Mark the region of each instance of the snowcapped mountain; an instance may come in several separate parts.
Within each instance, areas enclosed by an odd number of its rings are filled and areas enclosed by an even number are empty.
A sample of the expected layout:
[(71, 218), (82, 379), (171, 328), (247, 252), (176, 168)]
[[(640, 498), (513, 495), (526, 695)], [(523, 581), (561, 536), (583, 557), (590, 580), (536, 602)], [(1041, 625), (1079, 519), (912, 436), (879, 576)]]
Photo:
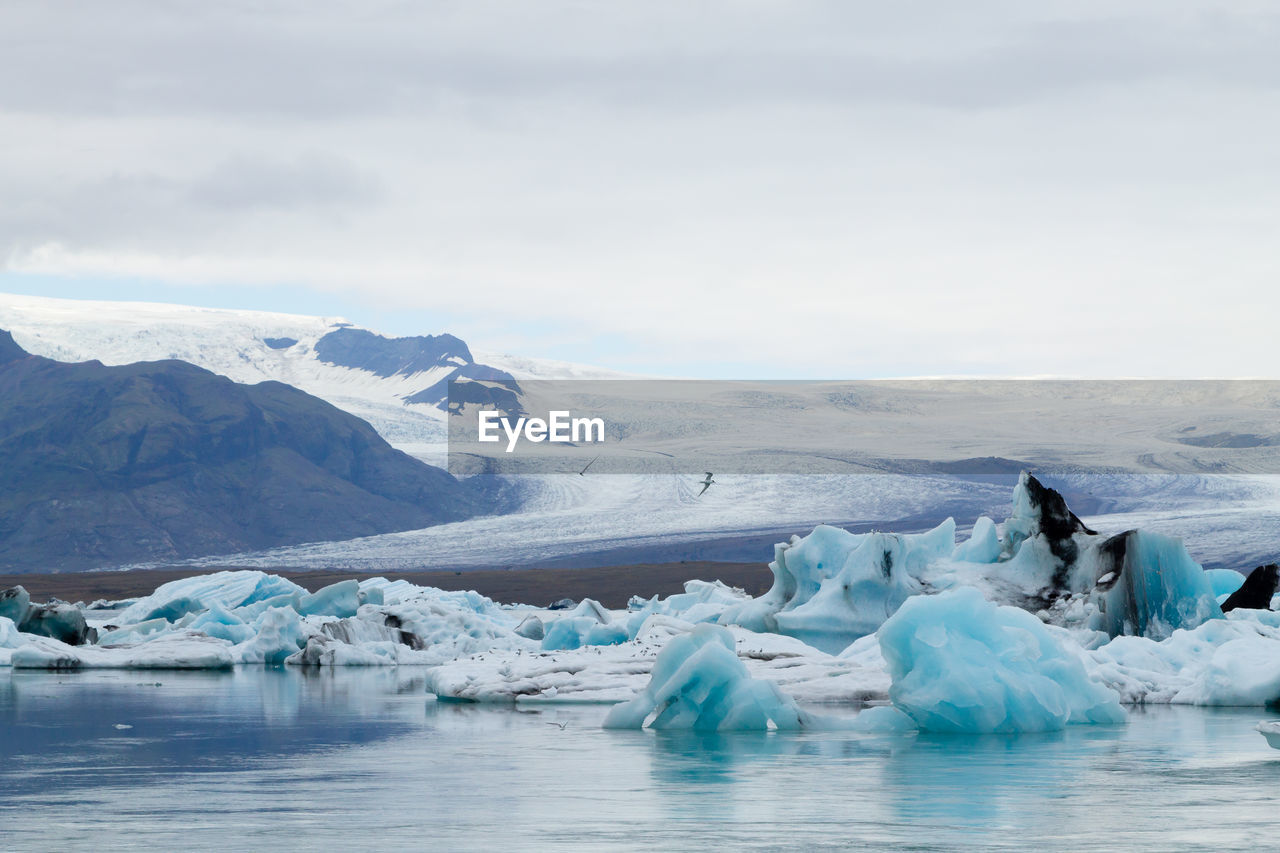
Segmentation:
[(357, 537), (460, 520), (490, 507), (472, 487), (389, 446), (367, 423), (315, 397), (278, 382), (242, 385), (183, 361), (163, 360), (108, 367), (97, 361), (69, 363), (26, 354), (5, 331), (0, 335), (0, 569), (19, 572), (97, 568), (137, 559), (175, 560), (252, 548)]
[(450, 334), (389, 338), (347, 322), (344, 318), (194, 307), (169, 304), (75, 300), (0, 293), (0, 328), (10, 331), (18, 345), (33, 354), (68, 362), (95, 360), (111, 365), (168, 359), (184, 360), (245, 384), (274, 380), (299, 388), (365, 420), (393, 445), (434, 464), (442, 464), (446, 432), (444, 408), (450, 379), (518, 379), (619, 378), (621, 374), (587, 366), (486, 353), (479, 362), (464, 341)]

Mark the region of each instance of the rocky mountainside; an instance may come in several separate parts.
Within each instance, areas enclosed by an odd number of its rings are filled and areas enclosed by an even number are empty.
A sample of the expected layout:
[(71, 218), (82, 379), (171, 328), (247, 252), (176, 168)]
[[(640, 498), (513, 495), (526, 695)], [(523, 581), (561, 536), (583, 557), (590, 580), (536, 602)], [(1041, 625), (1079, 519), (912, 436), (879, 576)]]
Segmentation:
[(467, 518), (479, 511), (474, 492), (447, 474), (392, 448), (368, 423), (302, 391), (276, 381), (245, 386), (191, 364), (174, 360), (106, 366), (99, 362), (65, 363), (26, 353), (7, 332), (0, 332), (0, 569), (13, 572), (86, 569), (142, 561), (164, 561), (322, 540), (332, 541), (422, 527)]

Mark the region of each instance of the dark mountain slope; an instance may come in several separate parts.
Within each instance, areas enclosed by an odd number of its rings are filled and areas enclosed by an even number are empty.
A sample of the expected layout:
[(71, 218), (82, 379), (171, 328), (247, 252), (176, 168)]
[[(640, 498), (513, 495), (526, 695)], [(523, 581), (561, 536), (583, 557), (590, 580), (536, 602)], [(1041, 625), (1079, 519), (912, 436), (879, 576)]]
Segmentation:
[(468, 517), (477, 511), (472, 492), (446, 473), (393, 449), (367, 423), (295, 388), (271, 381), (248, 387), (181, 361), (166, 361), (107, 367), (98, 362), (68, 364), (26, 354), (7, 332), (0, 331), (0, 568), (12, 571), (74, 570), (138, 561), (167, 560), (322, 540), (336, 540), (421, 527)]

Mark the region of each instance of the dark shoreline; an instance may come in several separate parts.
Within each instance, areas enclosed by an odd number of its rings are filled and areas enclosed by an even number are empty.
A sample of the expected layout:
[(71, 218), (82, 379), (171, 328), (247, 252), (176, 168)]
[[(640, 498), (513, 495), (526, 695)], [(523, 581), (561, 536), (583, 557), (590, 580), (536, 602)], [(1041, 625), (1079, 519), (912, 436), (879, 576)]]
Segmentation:
[[(765, 563), (683, 561), (668, 563), (648, 563), (577, 569), (486, 569), (461, 571), (379, 572), (358, 572), (343, 570), (262, 569), (286, 577), (312, 591), (340, 580), (380, 576), (448, 590), (474, 590), (501, 603), (523, 603), (543, 606), (566, 597), (576, 601), (588, 596), (611, 608), (623, 608), (632, 595), (648, 597), (682, 592), (684, 580), (719, 580), (758, 596), (769, 588), (773, 579)], [(142, 570), (0, 575), (0, 590), (21, 584), (36, 602), (56, 598), (72, 602), (130, 598), (147, 594), (165, 582), (229, 569), (234, 567), (176, 567)]]

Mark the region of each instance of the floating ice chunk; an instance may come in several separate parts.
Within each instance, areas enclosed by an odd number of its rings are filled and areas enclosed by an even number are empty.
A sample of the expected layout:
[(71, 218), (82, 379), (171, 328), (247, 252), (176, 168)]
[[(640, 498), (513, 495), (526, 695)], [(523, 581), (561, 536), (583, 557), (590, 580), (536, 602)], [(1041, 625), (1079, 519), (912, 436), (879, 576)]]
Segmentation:
[(304, 647), (310, 634), (304, 627), (297, 613), (290, 608), (270, 608), (259, 617), (253, 625), (255, 632), (251, 639), (236, 645), (234, 649), (237, 662), (250, 663), (280, 664)]
[(1270, 690), (1267, 686), (1275, 672), (1275, 666), (1267, 661), (1280, 660), (1280, 613), (1251, 610), (1236, 610), (1225, 619), (1212, 619), (1192, 630), (1176, 630), (1162, 642), (1135, 636), (1120, 636), (1083, 654), (1090, 672), (1120, 694), (1124, 703), (1237, 704), (1263, 704)]
[(607, 624), (612, 621), (611, 616), (606, 608), (598, 602), (589, 598), (584, 598), (579, 604), (568, 613), (566, 618), (589, 618), (598, 623)]
[(269, 610), (277, 608), (287, 608), (296, 611), (303, 594), (296, 592), (292, 593), (285, 593), (265, 599), (236, 607), (235, 612), (245, 620), (254, 620)]
[(823, 581), (809, 600), (793, 608), (785, 608), (775, 616), (779, 632), (799, 639), (828, 653), (838, 653), (855, 640), (877, 630), (908, 597), (920, 591), (920, 583), (911, 575), (931, 560), (950, 554), (954, 547), (954, 522), (949, 520), (930, 533), (915, 536), (884, 533), (874, 533), (863, 536), (859, 546), (846, 556), (839, 571)]
[(855, 718), (850, 728), (855, 731), (870, 733), (905, 733), (918, 731), (918, 727), (913, 719), (907, 714), (892, 706), (875, 706), (861, 711)]
[(230, 645), (224, 641), (204, 636), (183, 633), (165, 636), (136, 646), (113, 648), (94, 646), (72, 646), (53, 639), (37, 638), (13, 651), (11, 662), (15, 669), (73, 670), (85, 668), (136, 669), (230, 669), (234, 662)]
[(797, 729), (804, 725), (804, 716), (793, 700), (768, 681), (753, 679), (734, 651), (734, 638), (728, 630), (719, 626), (701, 623), (690, 633), (670, 640), (655, 661), (649, 685), (636, 697), (611, 709), (604, 723), (605, 728), (642, 728), (652, 715), (649, 727), (658, 729), (735, 730)]
[(354, 617), (360, 605), (359, 596), (360, 590), (358, 582), (353, 579), (338, 582), (322, 588), (314, 593), (301, 596), (296, 607), (299, 614), (334, 616), (341, 618)]
[(1205, 573), (1215, 597), (1226, 596), (1231, 594), (1238, 590), (1244, 582), (1246, 576), (1232, 569), (1207, 569)]
[(528, 639), (540, 641), (544, 638), (545, 632), (545, 626), (541, 619), (537, 616), (531, 614), (523, 620), (520, 623), (515, 629), (515, 633)]
[(304, 648), (285, 659), (286, 664), (304, 666), (384, 666), (398, 663), (397, 644), (388, 641), (364, 642), (357, 645), (351, 644), (326, 636), (317, 635), (309, 638)]
[(20, 625), (26, 618), (30, 603), (30, 597), (25, 588), (19, 585), (0, 591), (0, 618), (6, 618), (10, 620), (16, 625)]
[[(15, 649), (25, 644), (30, 639), (20, 634), (14, 622), (7, 617), (0, 616), (0, 650)], [(9, 656), (5, 654), (0, 665), (7, 665)]]
[(727, 608), (740, 606), (752, 600), (743, 589), (729, 586), (720, 581), (689, 580), (684, 583), (684, 592), (661, 599), (657, 596), (647, 600), (637, 597), (632, 598), (628, 606), (631, 612), (628, 621), (632, 637), (648, 615), (665, 615), (678, 617), (690, 622), (716, 621)]
[(933, 596), (916, 596), (908, 601), (882, 626), (877, 635), (893, 681), (889, 694), (895, 706), (910, 716), (922, 729), (947, 732), (1030, 732), (1062, 729), (1067, 723), (1117, 723), (1125, 719), (1115, 692), (1090, 678), (1079, 658), (1065, 649), (1043, 623), (1024, 610), (988, 603), (975, 588), (958, 588)]
[(853, 533), (829, 526), (819, 526), (808, 536), (775, 545), (775, 560), (770, 565), (775, 584), (764, 596), (726, 609), (717, 621), (721, 624), (736, 624), (758, 632), (775, 632), (793, 636), (824, 651), (835, 654), (860, 637), (875, 631), (907, 598), (922, 589), (915, 575), (933, 561), (949, 557), (954, 550), (954, 521), (950, 519), (925, 534)]
[(956, 547), (952, 555), (954, 560), (982, 564), (994, 563), (1000, 558), (1002, 546), (995, 523), (992, 519), (984, 516), (976, 520), (970, 538)]
[(638, 619), (643, 619), (644, 613), (632, 614), (628, 622), (614, 622), (609, 611), (596, 601), (586, 597), (568, 614), (543, 623), (542, 648), (547, 651), (570, 650), (589, 645), (611, 645), (625, 642), (632, 638), (634, 632), (628, 629)]
[(1262, 721), (1257, 724), (1255, 730), (1261, 733), (1272, 748), (1280, 749), (1280, 721)]
[(1109, 538), (1097, 548), (1096, 577), (1115, 576), (1110, 584), (1100, 583), (1093, 596), (1099, 606), (1093, 626), (1113, 636), (1139, 635), (1158, 640), (1169, 637), (1176, 628), (1191, 629), (1212, 618), (1222, 618), (1223, 614), (1206, 573), (1191, 557), (1180, 540), (1146, 531), (1134, 530)]
[(617, 623), (602, 624), (590, 616), (569, 616), (557, 619), (545, 626), (545, 632), (542, 642), (542, 648), (547, 651), (570, 650), (589, 645), (612, 645), (625, 642), (630, 639), (626, 625)]
[(171, 632), (174, 626), (162, 617), (124, 626), (100, 633), (97, 644), (105, 646), (112, 646), (124, 644), (134, 644), (144, 641), (148, 638)]
[(1178, 692), (1172, 701), (1182, 704), (1240, 706), (1266, 705), (1280, 699), (1280, 641), (1256, 636), (1229, 640), (1211, 651), (1211, 656), (1191, 685)]
[(192, 630), (201, 631), (209, 636), (220, 638), (236, 644), (249, 640), (255, 633), (254, 628), (246, 623), (235, 613), (227, 610), (215, 601), (209, 609), (192, 620), (187, 627)]
[(74, 605), (61, 602), (30, 606), (20, 628), (23, 633), (55, 639), (71, 645), (81, 645), (96, 638), (97, 632), (93, 629), (89, 628), (82, 612)]
[(259, 571), (223, 571), (168, 582), (157, 588), (152, 594), (139, 599), (123, 611), (118, 618), (120, 624), (140, 621), (161, 616), (172, 621), (188, 613), (207, 609), (216, 603), (229, 610), (286, 595), (306, 596), (307, 590), (284, 578)]

